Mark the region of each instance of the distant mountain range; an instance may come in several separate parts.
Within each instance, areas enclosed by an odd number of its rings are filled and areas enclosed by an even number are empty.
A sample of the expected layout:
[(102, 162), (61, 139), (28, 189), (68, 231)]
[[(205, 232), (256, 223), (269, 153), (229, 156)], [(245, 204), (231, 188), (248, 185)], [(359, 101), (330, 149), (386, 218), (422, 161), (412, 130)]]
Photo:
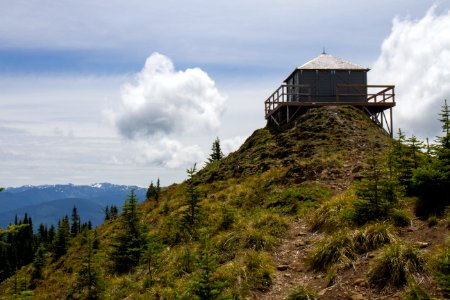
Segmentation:
[(58, 220), (66, 215), (71, 215), (73, 207), (76, 206), (82, 222), (87, 222), (89, 219), (95, 226), (102, 223), (104, 218), (104, 213), (103, 209), (108, 205), (116, 205), (120, 208), (132, 189), (134, 189), (139, 202), (143, 201), (145, 198), (146, 189), (135, 186), (118, 185), (107, 183), (98, 183), (91, 185), (75, 185), (71, 184), (59, 185), (25, 186), (14, 188), (8, 188), (0, 193), (0, 228), (6, 228), (9, 223), (13, 223), (16, 215), (23, 219), (25, 213), (32, 217), (33, 225), (35, 230), (40, 223), (56, 225)]

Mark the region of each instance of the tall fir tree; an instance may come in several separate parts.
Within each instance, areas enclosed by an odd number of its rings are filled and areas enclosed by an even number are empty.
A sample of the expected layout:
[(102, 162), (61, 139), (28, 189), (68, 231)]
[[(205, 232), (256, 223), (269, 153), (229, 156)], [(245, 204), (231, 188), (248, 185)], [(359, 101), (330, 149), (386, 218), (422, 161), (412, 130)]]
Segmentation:
[(211, 153), (209, 158), (208, 159), (208, 163), (210, 163), (221, 160), (222, 159), (224, 155), (221, 149), (220, 141), (218, 137), (217, 137), (215, 141), (213, 142), (212, 147), (212, 153)]
[(72, 210), (70, 231), (73, 238), (74, 237), (81, 231), (81, 226), (80, 217), (77, 209), (75, 205)]
[(194, 176), (196, 172), (196, 164), (194, 164), (193, 168), (187, 169), (188, 178), (186, 182), (186, 186), (185, 190), (186, 198), (184, 205), (186, 210), (182, 216), (182, 222), (187, 229), (190, 235), (195, 235), (195, 228), (198, 224), (200, 220), (200, 214), (201, 216), (200, 207), (200, 200), (201, 202), (200, 194), (197, 188), (197, 183)]
[(55, 237), (54, 244), (54, 259), (57, 260), (67, 252), (70, 237), (69, 222), (69, 217), (66, 215), (65, 217), (59, 220), (58, 225), (58, 229)]
[(115, 264), (115, 270), (120, 273), (126, 272), (138, 264), (142, 254), (145, 250), (146, 246), (146, 240), (145, 227), (140, 221), (140, 214), (137, 203), (137, 199), (133, 189), (123, 205), (123, 212), (120, 217), (119, 220), (120, 227), (112, 243), (113, 249), (111, 253), (112, 258)]

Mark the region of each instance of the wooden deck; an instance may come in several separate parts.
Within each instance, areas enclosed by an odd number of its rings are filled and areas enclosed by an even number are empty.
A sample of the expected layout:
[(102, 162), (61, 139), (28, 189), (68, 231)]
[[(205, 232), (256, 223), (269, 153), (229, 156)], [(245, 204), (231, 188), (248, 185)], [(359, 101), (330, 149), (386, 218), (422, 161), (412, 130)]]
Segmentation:
[[(290, 123), (294, 118), (308, 109), (314, 107), (344, 105), (350, 105), (361, 109), (366, 112), (373, 121), (388, 132), (392, 136), (393, 124), (392, 113), (392, 109), (395, 105), (395, 86), (391, 85), (374, 85), (344, 84), (336, 85), (336, 95), (316, 96), (311, 93), (311, 87), (308, 85), (290, 85), (284, 84), (273, 93), (265, 102), (265, 118), (269, 121), (279, 125)], [(389, 114), (384, 113), (389, 109)]]

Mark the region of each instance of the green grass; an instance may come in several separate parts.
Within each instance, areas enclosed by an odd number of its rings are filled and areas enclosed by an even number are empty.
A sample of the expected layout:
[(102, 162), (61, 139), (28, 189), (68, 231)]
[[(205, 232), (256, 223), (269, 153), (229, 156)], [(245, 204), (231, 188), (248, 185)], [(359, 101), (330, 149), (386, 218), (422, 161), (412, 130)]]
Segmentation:
[(408, 244), (398, 242), (384, 247), (379, 255), (375, 260), (368, 273), (368, 280), (370, 284), (380, 289), (388, 287), (401, 287), (407, 284), (407, 283), (414, 275), (425, 271), (425, 261), (420, 250)]
[(444, 247), (440, 249), (439, 253), (435, 256), (432, 262), (435, 276), (436, 276), (437, 282), (447, 293), (450, 293), (450, 246), (448, 242)]
[(382, 246), (396, 241), (397, 239), (390, 225), (383, 223), (374, 223), (355, 230), (346, 229), (338, 231), (318, 242), (312, 251), (307, 257), (307, 261), (310, 267), (314, 271), (326, 271), (335, 264), (349, 265), (358, 255), (374, 250)]
[(314, 289), (302, 286), (299, 286), (291, 290), (286, 298), (286, 300), (312, 300), (317, 299), (317, 294), (315, 290)]

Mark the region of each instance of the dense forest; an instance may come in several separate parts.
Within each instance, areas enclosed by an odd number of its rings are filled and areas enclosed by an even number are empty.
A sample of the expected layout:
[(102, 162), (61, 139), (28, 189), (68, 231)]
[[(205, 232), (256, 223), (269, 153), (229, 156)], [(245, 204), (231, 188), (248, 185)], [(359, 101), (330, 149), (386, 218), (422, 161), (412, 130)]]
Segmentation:
[(450, 225), (450, 110), (445, 101), (437, 121), (441, 124), (442, 134), (432, 142), (418, 140), (415, 136), (407, 137), (401, 129), (393, 140), (361, 111), (352, 107), (324, 107), (311, 109), (299, 118), (292, 127), (283, 129), (268, 127), (256, 130), (238, 150), (224, 157), (218, 138), (214, 141), (209, 159), (199, 171), (195, 165), (187, 170), (187, 181), (163, 188), (151, 182), (147, 192), (147, 200), (139, 206), (133, 192), (125, 199), (121, 213), (117, 207), (106, 207), (104, 224), (95, 229), (88, 223), (81, 224), (77, 210), (60, 219), (57, 228), (40, 225), (34, 233), (31, 217), (26, 216), (0, 232), (0, 299), (317, 299), (367, 299), (442, 299), (450, 297), (450, 250), (448, 236)]

